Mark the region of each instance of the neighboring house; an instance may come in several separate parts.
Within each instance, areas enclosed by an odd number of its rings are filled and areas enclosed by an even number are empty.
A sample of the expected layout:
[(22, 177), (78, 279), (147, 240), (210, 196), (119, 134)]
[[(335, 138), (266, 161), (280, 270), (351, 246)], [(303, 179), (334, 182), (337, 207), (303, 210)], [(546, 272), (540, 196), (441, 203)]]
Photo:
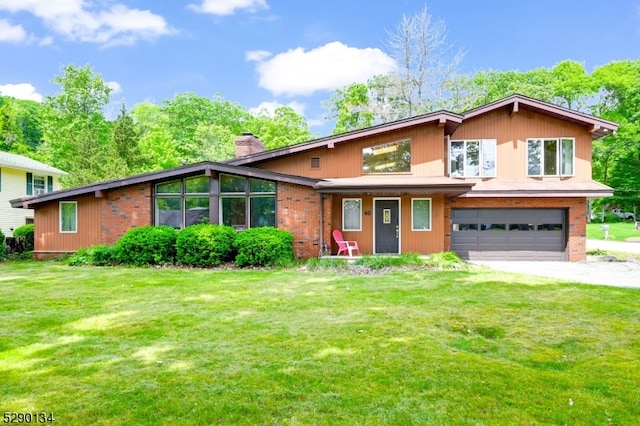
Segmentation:
[(113, 244), (129, 227), (152, 224), (182, 227), (204, 220), (235, 226), (237, 230), (258, 226), (276, 226), (293, 232), (295, 253), (300, 259), (318, 256), (324, 242), (337, 251), (331, 230), (340, 228), (346, 240), (357, 240), (361, 254), (430, 253), (453, 250), (466, 259), (548, 259), (578, 261), (585, 259), (587, 199), (611, 196), (614, 190), (591, 179), (591, 141), (618, 130), (616, 123), (521, 96), (515, 95), (460, 114), (441, 111), (269, 151), (250, 133), (236, 139), (237, 157), (224, 163), (207, 162), (11, 201), (14, 207), (36, 209), (36, 257), (66, 252), (91, 244)]
[(0, 229), (6, 237), (11, 237), (14, 229), (25, 224), (33, 223), (34, 217), (34, 210), (27, 209), (19, 210), (11, 208), (10, 200), (21, 197), (44, 194), (60, 189), (59, 177), (68, 174), (61, 170), (24, 156), (12, 153), (0, 151)]

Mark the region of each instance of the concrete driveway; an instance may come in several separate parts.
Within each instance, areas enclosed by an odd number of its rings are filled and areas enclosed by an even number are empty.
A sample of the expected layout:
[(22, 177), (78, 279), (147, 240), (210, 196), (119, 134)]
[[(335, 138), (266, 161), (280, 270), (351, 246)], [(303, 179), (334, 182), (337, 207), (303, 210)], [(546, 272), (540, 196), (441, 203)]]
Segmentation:
[[(604, 261), (590, 257), (586, 262), (557, 262), (535, 261), (475, 261), (471, 263), (485, 266), (495, 270), (541, 276), (557, 279), (563, 281), (640, 289), (640, 261)], [(640, 242), (622, 242), (587, 240), (587, 250), (593, 250), (598, 249), (610, 252), (635, 253), (640, 253)]]

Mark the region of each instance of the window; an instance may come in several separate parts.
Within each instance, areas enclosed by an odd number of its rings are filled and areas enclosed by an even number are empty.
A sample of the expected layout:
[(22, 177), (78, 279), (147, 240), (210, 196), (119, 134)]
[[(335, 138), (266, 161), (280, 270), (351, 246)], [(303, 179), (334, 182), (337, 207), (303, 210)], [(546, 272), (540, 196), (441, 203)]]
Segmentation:
[(496, 177), (496, 139), (484, 139), (482, 140), (462, 140), (450, 141), (449, 148), (450, 169), (449, 172), (451, 177)]
[(431, 199), (412, 199), (412, 231), (431, 231)]
[(342, 227), (343, 231), (361, 231), (361, 223), (362, 203), (361, 199), (343, 199), (343, 222)]
[(220, 215), (222, 224), (233, 227), (239, 230), (251, 227), (276, 226), (276, 183), (272, 181), (221, 174), (220, 179)]
[(364, 148), (362, 152), (363, 158), (363, 173), (407, 173), (411, 171), (411, 141), (408, 139), (400, 141), (371, 147)]
[(44, 176), (34, 175), (33, 176), (33, 193), (34, 195), (43, 194), (46, 192), (46, 181)]
[(160, 225), (171, 226), (177, 229), (199, 223), (205, 223), (209, 221), (209, 208), (210, 204), (209, 189), (210, 178), (205, 176), (198, 176), (190, 178), (162, 183), (156, 185), (156, 219), (155, 224)]
[(527, 172), (529, 176), (572, 176), (574, 172), (574, 139), (570, 138), (546, 138), (544, 139), (531, 139), (527, 140)]
[(73, 201), (61, 201), (59, 204), (60, 230), (61, 233), (77, 233), (77, 202)]

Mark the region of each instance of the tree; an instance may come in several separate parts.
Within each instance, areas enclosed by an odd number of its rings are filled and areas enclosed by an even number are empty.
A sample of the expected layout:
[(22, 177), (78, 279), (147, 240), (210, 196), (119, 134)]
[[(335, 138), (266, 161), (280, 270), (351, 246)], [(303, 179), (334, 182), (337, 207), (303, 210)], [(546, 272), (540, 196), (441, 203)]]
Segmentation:
[(347, 132), (352, 130), (364, 128), (372, 126), (374, 122), (374, 114), (371, 108), (369, 100), (369, 88), (366, 84), (355, 83), (342, 89), (337, 90), (326, 104), (332, 116), (337, 120), (332, 134), (338, 134)]
[(259, 136), (265, 145), (265, 149), (274, 149), (289, 146), (298, 143), (310, 140), (312, 137), (309, 131), (307, 123), (304, 117), (298, 114), (291, 108), (287, 106), (278, 106), (272, 115), (266, 111), (262, 111), (252, 117), (247, 125), (248, 129), (253, 133)]
[(140, 131), (137, 127), (132, 116), (127, 110), (123, 100), (120, 112), (112, 127), (112, 142), (117, 154), (123, 162), (127, 169), (126, 174), (136, 173), (144, 170), (143, 159), (139, 145), (140, 139)]
[(111, 89), (106, 85), (100, 76), (95, 74), (89, 66), (78, 68), (72, 65), (63, 68), (64, 75), (55, 77), (54, 82), (61, 86), (62, 92), (54, 96), (47, 96), (43, 104), (43, 133), (44, 141), (39, 150), (49, 163), (69, 173), (62, 181), (64, 186), (72, 186), (93, 183), (101, 180), (123, 176), (124, 166), (111, 143), (110, 126), (104, 117), (103, 110), (109, 101)]

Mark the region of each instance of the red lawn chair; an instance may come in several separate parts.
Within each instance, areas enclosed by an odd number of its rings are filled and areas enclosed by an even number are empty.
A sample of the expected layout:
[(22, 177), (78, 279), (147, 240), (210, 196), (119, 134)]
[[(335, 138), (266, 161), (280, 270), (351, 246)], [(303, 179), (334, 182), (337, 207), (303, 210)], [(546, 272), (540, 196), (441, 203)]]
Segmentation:
[(338, 250), (337, 254), (338, 256), (342, 253), (348, 253), (349, 257), (352, 257), (354, 251), (360, 253), (357, 241), (345, 241), (342, 234), (340, 230), (335, 230), (331, 233), (334, 239), (338, 245)]

